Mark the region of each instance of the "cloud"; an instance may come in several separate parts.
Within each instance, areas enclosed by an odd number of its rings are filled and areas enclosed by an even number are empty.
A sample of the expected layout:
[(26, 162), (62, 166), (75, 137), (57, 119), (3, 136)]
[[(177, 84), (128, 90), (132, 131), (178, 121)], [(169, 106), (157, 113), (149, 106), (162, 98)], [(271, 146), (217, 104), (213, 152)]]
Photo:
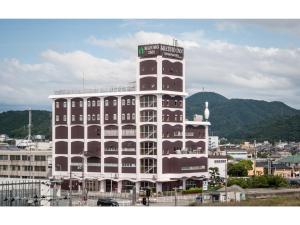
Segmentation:
[(62, 53), (51, 50), (48, 50), (40, 54), (44, 62), (39, 64), (25, 64), (16, 59), (7, 59), (0, 61), (0, 102), (4, 103), (33, 104), (45, 104), (49, 96), (53, 91), (63, 89), (78, 89), (82, 88), (82, 78), (84, 72), (87, 88), (100, 88), (110, 86), (123, 86), (130, 82), (135, 80), (135, 64), (133, 60), (126, 59), (115, 61), (110, 61), (106, 59), (97, 58), (85, 52), (79, 51)]
[[(247, 98), (282, 101), (300, 109), (300, 94), (299, 90), (300, 82), (299, 76), (300, 66), (300, 50), (296, 48), (292, 49), (274, 48), (263, 48), (255, 46), (245, 46), (218, 40), (207, 39), (202, 31), (180, 33), (176, 36), (180, 46), (185, 47), (186, 69), (186, 88), (189, 93), (200, 91), (204, 86), (205, 90), (215, 91), (230, 98)], [(82, 88), (82, 74), (85, 74), (87, 88), (104, 87), (122, 85), (135, 80), (137, 44), (158, 43), (172, 44), (173, 36), (161, 33), (140, 31), (136, 33), (130, 34), (116, 38), (99, 39), (92, 36), (87, 40), (91, 44), (103, 48), (121, 49), (126, 53), (123, 59), (110, 60), (103, 58), (99, 58), (83, 51), (60, 52), (49, 49), (41, 53), (42, 64), (25, 64), (16, 59), (7, 59), (0, 61), (0, 87), (1, 101), (24, 102), (44, 102), (51, 93), (55, 90), (63, 89)]]

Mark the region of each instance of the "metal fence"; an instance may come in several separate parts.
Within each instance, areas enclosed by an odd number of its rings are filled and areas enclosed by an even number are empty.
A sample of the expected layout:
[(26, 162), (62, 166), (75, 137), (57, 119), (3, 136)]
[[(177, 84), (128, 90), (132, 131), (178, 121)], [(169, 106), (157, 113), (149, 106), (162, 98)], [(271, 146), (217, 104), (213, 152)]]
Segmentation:
[(41, 186), (41, 182), (39, 181), (23, 180), (21, 181), (9, 181), (1, 182), (0, 185), (0, 206), (40, 206)]

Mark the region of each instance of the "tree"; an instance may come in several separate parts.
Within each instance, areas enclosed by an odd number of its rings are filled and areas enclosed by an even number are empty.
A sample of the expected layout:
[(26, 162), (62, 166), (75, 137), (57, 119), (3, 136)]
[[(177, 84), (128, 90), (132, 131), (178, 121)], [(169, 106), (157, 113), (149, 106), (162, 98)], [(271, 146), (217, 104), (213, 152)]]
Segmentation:
[(251, 170), (253, 169), (253, 162), (250, 160), (241, 160), (237, 163), (243, 164), (241, 165), (245, 165), (243, 166), (248, 170), (246, 171)]
[(245, 165), (241, 163), (237, 163), (233, 164), (229, 163), (231, 164), (228, 164), (228, 175), (234, 177), (243, 177), (248, 175), (248, 171), (245, 167)]
[(209, 170), (210, 177), (211, 179), (210, 184), (213, 188), (214, 187), (218, 184), (218, 186), (221, 182), (221, 179), (218, 167), (210, 167)]

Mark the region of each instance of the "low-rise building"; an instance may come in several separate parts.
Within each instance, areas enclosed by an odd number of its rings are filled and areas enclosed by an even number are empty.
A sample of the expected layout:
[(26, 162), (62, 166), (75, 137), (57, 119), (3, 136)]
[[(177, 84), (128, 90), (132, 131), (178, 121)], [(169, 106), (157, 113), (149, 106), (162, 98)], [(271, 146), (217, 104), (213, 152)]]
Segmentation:
[(46, 179), (50, 176), (51, 172), (52, 155), (52, 151), (50, 149), (46, 150), (33, 150), (19, 149), (15, 147), (10, 146), (0, 147), (0, 177), (10, 178), (37, 179)]
[(283, 164), (273, 164), (271, 168), (272, 174), (272, 175), (276, 176), (280, 176), (286, 178), (291, 178), (293, 173), (292, 167), (287, 166)]
[(231, 150), (227, 150), (227, 155), (231, 156), (233, 159), (238, 160), (246, 160), (250, 157), (248, 157), (248, 152), (246, 150), (240, 149), (229, 149)]
[(226, 156), (218, 155), (209, 155), (208, 158), (208, 168), (214, 168), (214, 167), (218, 168), (219, 173), (221, 178), (225, 178), (226, 176), (226, 168), (227, 160)]
[(211, 149), (217, 149), (219, 146), (219, 137), (217, 136), (209, 136), (208, 141), (208, 148)]
[(253, 160), (252, 163), (253, 161), (252, 169), (250, 170), (248, 170), (248, 176), (261, 176), (265, 174), (265, 167), (267, 166), (268, 162), (266, 161), (259, 161)]

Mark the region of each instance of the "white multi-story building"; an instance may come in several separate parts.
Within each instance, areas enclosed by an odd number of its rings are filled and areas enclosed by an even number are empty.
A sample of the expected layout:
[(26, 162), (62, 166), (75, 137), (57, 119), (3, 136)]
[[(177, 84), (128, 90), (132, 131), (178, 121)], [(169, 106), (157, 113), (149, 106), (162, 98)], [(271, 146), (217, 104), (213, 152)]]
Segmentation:
[(137, 70), (135, 87), (105, 90), (70, 90), (58, 91), (49, 97), (53, 100), (52, 110), (53, 160), (53, 176), (68, 179), (71, 173), (73, 178), (81, 179), (83, 174), (86, 181), (95, 191), (126, 191), (134, 186), (138, 188), (152, 187), (158, 191), (170, 190), (176, 187), (187, 188), (191, 186), (200, 185), (202, 176), (208, 176), (208, 130), (209, 122), (201, 120), (196, 116), (194, 121), (186, 121), (185, 102), (185, 71), (184, 48), (160, 44), (138, 46)]
[(219, 137), (217, 136), (209, 136), (208, 141), (208, 148), (210, 149), (214, 149), (218, 148), (219, 144)]
[(218, 172), (219, 172), (221, 178), (225, 178), (226, 176), (227, 157), (226, 156), (218, 155), (209, 155), (208, 160), (208, 168), (214, 168), (214, 167), (218, 168)]

